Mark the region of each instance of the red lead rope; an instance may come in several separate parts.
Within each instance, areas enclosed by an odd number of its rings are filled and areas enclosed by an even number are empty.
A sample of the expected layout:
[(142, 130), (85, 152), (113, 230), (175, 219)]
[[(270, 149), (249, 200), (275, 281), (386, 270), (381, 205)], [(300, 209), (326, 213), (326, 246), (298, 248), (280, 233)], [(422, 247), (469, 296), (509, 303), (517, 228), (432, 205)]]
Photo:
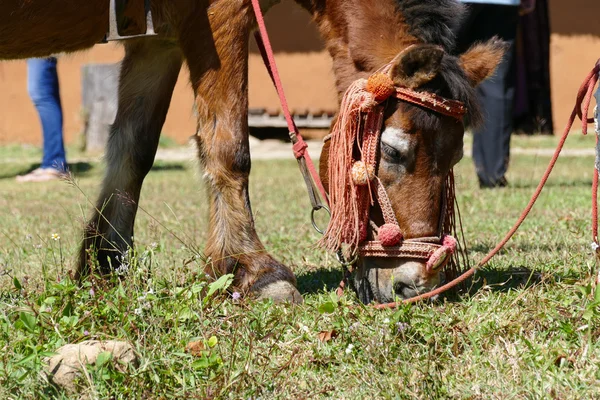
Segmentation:
[[(268, 72), (275, 86), (293, 143), (293, 149), (294, 155), (299, 161), (304, 160), (313, 182), (317, 187), (324, 201), (327, 202), (328, 197), (312, 160), (307, 150), (308, 145), (303, 139), (299, 132), (291, 115), (284, 92), (270, 41), (268, 36), (264, 19), (260, 6), (259, 0), (252, 0), (253, 9), (258, 23), (259, 31), (255, 33), (255, 38), (259, 49)], [(311, 189), (309, 186), (309, 193)]]

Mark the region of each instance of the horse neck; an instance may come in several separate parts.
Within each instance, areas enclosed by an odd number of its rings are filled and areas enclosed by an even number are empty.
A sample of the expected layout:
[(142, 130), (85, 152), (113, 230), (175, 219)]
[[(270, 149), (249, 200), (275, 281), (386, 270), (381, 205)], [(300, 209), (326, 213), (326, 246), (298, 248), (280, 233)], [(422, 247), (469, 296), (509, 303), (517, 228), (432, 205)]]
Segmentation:
[(367, 2), (359, 0), (294, 0), (311, 13), (326, 44), (327, 49), (332, 57), (338, 95), (339, 99), (354, 80), (366, 77), (380, 67), (394, 58), (401, 50), (419, 41), (408, 33), (408, 29), (397, 9), (395, 0), (371, 0)]

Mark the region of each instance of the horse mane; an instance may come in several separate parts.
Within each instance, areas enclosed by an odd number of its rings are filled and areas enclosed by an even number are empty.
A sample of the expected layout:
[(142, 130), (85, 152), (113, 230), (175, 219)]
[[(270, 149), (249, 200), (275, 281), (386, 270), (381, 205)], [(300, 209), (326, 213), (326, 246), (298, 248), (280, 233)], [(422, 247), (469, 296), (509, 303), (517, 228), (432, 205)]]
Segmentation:
[[(466, 106), (468, 110), (465, 120), (466, 126), (475, 126), (481, 123), (482, 119), (475, 88), (473, 88), (459, 64), (459, 59), (453, 55), (455, 48), (456, 36), (455, 34), (465, 14), (466, 6), (454, 0), (395, 0), (398, 12), (402, 15), (402, 20), (407, 27), (408, 33), (424, 43), (439, 45), (445, 50), (446, 54), (443, 59), (439, 74), (436, 78), (422, 87), (424, 89), (452, 99), (462, 101)], [(424, 111), (415, 115), (417, 123), (433, 128), (431, 125), (436, 123), (437, 118), (432, 117), (431, 112)], [(416, 110), (417, 107), (410, 105), (405, 106)]]

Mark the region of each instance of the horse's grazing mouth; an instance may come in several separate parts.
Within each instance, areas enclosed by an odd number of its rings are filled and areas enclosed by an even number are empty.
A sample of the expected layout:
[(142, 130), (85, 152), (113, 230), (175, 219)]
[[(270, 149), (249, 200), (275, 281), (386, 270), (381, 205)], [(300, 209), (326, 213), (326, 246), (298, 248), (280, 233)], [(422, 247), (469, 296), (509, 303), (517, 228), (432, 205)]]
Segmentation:
[[(452, 178), (444, 183), (438, 195), (441, 199), (437, 226), (425, 237), (416, 237), (405, 239), (386, 189), (377, 174), (383, 118), (388, 102), (393, 98), (460, 121), (467, 111), (463, 102), (446, 99), (433, 93), (413, 90), (401, 83), (396, 83), (394, 78), (412, 73), (435, 76), (435, 66), (443, 56), (443, 51), (435, 46), (421, 45), (411, 45), (366, 80), (360, 79), (352, 83), (344, 95), (340, 112), (329, 137), (328, 166), (328, 185), (331, 210), (331, 219), (320, 243), (326, 248), (339, 254), (341, 258), (358, 260), (359, 267), (355, 287), (363, 301), (377, 300), (391, 302), (396, 294), (404, 297), (420, 294), (431, 289), (439, 283), (439, 272), (449, 261), (456, 248), (456, 241), (451, 235), (454, 185)], [(429, 53), (434, 62), (426, 60), (423, 68), (415, 70), (414, 58), (426, 59), (423, 53)], [(406, 67), (410, 63), (410, 72)]]
[[(444, 48), (448, 43), (441, 40), (439, 45), (414, 43), (399, 45), (399, 53), (384, 65), (372, 66), (368, 80), (360, 78), (349, 83), (342, 99), (341, 109), (331, 134), (331, 139), (324, 147), (321, 162), (321, 175), (327, 187), (331, 202), (332, 220), (321, 243), (332, 252), (344, 247), (347, 251), (347, 259), (356, 259), (353, 285), (362, 301), (392, 302), (398, 297), (405, 299), (431, 290), (440, 283), (440, 273), (456, 248), (456, 241), (450, 236), (453, 205), (452, 167), (462, 158), (464, 123), (479, 120), (474, 87), (492, 73), (503, 52), (503, 42), (493, 41), (473, 48), (458, 58), (449, 54)], [(388, 137), (383, 143), (379, 135), (384, 129)], [(414, 2), (406, 1), (401, 8), (405, 11)], [(363, 58), (367, 51), (363, 48), (357, 53)]]
[(427, 274), (423, 265), (419, 260), (409, 259), (398, 260), (400, 259), (365, 257), (358, 261), (356, 271), (353, 282), (353, 286), (362, 302), (367, 303), (374, 301), (385, 303), (393, 302), (399, 299), (408, 299), (429, 291), (438, 286), (441, 280), (439, 271), (432, 274)]

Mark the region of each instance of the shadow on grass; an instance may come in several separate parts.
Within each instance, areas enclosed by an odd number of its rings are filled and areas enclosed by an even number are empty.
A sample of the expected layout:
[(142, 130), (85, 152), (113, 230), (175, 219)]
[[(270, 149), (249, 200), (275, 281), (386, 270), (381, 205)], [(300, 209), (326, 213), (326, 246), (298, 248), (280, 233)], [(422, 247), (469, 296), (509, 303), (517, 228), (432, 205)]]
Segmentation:
[(503, 270), (486, 268), (478, 271), (468, 284), (468, 290), (465, 294), (473, 295), (480, 290), (484, 286), (495, 292), (506, 292), (517, 289), (525, 289), (541, 282), (544, 280), (552, 279), (550, 275), (523, 267), (517, 267), (506, 270), (502, 269)]
[(185, 164), (183, 163), (177, 162), (168, 162), (158, 161), (160, 162), (155, 162), (155, 163), (152, 167), (151, 171), (182, 171), (187, 169)]
[[(486, 291), (504, 293), (514, 290), (525, 290), (544, 282), (551, 283), (566, 280), (577, 280), (578, 276), (564, 276), (533, 270), (523, 267), (515, 267), (508, 269), (485, 268), (477, 271), (475, 276), (462, 283), (456, 288), (442, 294), (440, 300), (452, 302), (460, 302), (475, 295), (485, 287)], [(330, 292), (336, 290), (343, 276), (341, 269), (330, 269), (323, 268), (313, 271), (307, 272), (297, 276), (298, 289), (302, 295), (313, 294), (323, 291)]]
[[(545, 187), (591, 187), (592, 183), (591, 179), (578, 179), (568, 180), (563, 178), (558, 180), (550, 180), (546, 182)], [(539, 185), (539, 180), (532, 180), (530, 181), (521, 180), (517, 181), (511, 181), (508, 187), (514, 189), (529, 189), (534, 190)]]
[[(3, 165), (0, 169), (0, 180), (14, 179), (19, 175), (25, 175), (40, 167), (39, 162), (34, 164), (11, 164)], [(86, 177), (96, 173), (99, 169), (100, 163), (81, 162), (69, 163), (69, 169), (75, 177)], [(156, 162), (151, 171), (182, 171), (186, 169), (186, 165), (183, 163), (167, 162)]]
[[(39, 163), (34, 164), (29, 164), (28, 166), (22, 165), (18, 165), (3, 167), (0, 173), (0, 179), (12, 179), (19, 175), (23, 175), (27, 174), (40, 167)], [(90, 163), (86, 162), (77, 162), (75, 163), (69, 164), (69, 170), (76, 176), (86, 176), (94, 169), (94, 165)]]
[[(484, 287), (493, 292), (507, 292), (513, 290), (521, 290), (529, 288), (543, 282), (554, 282), (566, 279), (576, 279), (577, 277), (565, 277), (533, 270), (523, 267), (516, 267), (508, 269), (502, 269), (486, 268), (477, 271), (475, 276), (460, 285), (455, 289), (444, 294), (442, 298), (452, 302), (460, 302), (465, 296), (469, 297), (475, 295)], [(323, 291), (334, 291), (338, 286), (343, 277), (343, 273), (341, 269), (330, 269), (322, 268), (320, 269), (303, 273), (297, 276), (297, 285), (301, 295), (314, 294)]]
[[(497, 254), (500, 255), (505, 255), (511, 252), (518, 251), (529, 253), (529, 252), (538, 251), (549, 254), (556, 252), (569, 251), (580, 251), (582, 247), (581, 243), (566, 243), (562, 242), (544, 243), (534, 243), (530, 242), (526, 243), (509, 243)], [(469, 247), (469, 254), (475, 253), (486, 254), (492, 250), (496, 245), (477, 243)]]
[(580, 277), (573, 275), (566, 276), (533, 270), (525, 267), (514, 267), (509, 269), (485, 268), (477, 271), (475, 276), (469, 279), (456, 290), (449, 293), (444, 297), (449, 301), (456, 301), (460, 302), (465, 296), (470, 297), (475, 295), (485, 287), (485, 289), (492, 292), (505, 293), (514, 290), (525, 290), (542, 283), (554, 283), (564, 281), (577, 281)]
[(320, 269), (303, 273), (297, 276), (297, 286), (301, 294), (314, 294), (321, 291), (332, 291), (336, 289), (343, 277), (343, 273), (341, 268), (337, 269), (335, 268), (331, 269), (321, 268)]

